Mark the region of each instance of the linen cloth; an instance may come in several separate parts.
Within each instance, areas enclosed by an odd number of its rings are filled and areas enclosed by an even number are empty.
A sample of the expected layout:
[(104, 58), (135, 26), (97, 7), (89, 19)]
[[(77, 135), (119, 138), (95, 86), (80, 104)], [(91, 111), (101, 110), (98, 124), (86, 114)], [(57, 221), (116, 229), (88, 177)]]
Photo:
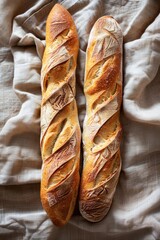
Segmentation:
[[(90, 239), (109, 240), (160, 240), (160, 67), (160, 0), (150, 0), (66, 0), (62, 1), (46, 0), (35, 0), (31, 1), (23, 0), (1, 0), (0, 5), (0, 137), (0, 240), (42, 240), (86, 240)], [(79, 111), (79, 117), (82, 128), (85, 111), (85, 100), (83, 92), (83, 87), (85, 63), (85, 53), (90, 30), (97, 19), (104, 15), (112, 15), (120, 25), (124, 34), (123, 69), (123, 104), (121, 114), (121, 119), (123, 127), (123, 139), (121, 148), (122, 162), (122, 169), (112, 206), (107, 216), (100, 223), (90, 223), (83, 219), (79, 213), (77, 205), (73, 216), (67, 225), (61, 228), (55, 227), (49, 219), (42, 207), (39, 194), (42, 162), (39, 143), (40, 135), (40, 106), (41, 100), (40, 77), (42, 58), (45, 45), (45, 27), (47, 15), (56, 2), (61, 3), (72, 15), (78, 31), (80, 43), (77, 72), (77, 93), (76, 97)]]

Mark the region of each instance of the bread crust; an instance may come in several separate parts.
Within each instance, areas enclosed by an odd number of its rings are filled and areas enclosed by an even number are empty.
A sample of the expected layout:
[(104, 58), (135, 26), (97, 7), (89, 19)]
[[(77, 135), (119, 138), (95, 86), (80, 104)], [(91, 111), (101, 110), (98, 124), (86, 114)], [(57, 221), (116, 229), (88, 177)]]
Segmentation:
[(84, 89), (86, 100), (86, 114), (83, 127), (84, 162), (81, 180), (79, 205), (82, 216), (88, 220), (88, 221), (95, 222), (101, 221), (106, 215), (110, 208), (118, 180), (121, 168), (120, 147), (122, 127), (119, 118), (122, 99), (122, 33), (120, 28), (115, 19), (109, 16), (104, 16), (97, 20), (92, 29), (89, 38), (86, 56), (86, 58)]
[(42, 167), (41, 190), (41, 200), (43, 207), (54, 224), (58, 226), (62, 226), (68, 222), (73, 213), (78, 192), (79, 178), (80, 145), (81, 136), (76, 103), (75, 98), (75, 75), (77, 58), (79, 46), (78, 37), (75, 25), (71, 16), (68, 11), (59, 4), (56, 4), (52, 9), (47, 19), (46, 28), (46, 46), (42, 61), (41, 82), (42, 95), (41, 114), (41, 153), (43, 161)]

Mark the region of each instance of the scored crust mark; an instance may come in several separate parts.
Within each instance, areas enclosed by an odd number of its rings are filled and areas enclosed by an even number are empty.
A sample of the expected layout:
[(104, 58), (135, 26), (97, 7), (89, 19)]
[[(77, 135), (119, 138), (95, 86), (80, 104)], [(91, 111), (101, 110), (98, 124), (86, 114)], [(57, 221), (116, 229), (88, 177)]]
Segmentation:
[[(74, 101), (74, 88), (71, 88), (70, 84), (66, 83), (61, 88), (55, 89), (57, 90), (52, 92), (54, 93), (49, 94), (48, 100), (44, 97), (42, 101), (41, 114), (41, 146), (43, 141), (43, 140), (48, 129), (52, 122), (55, 118), (61, 111), (61, 110), (64, 111), (64, 108), (70, 109), (70, 107), (66, 107), (73, 101)], [(70, 80), (68, 81), (70, 82)]]
[(96, 112), (97, 112), (104, 107), (107, 106), (106, 109), (108, 110), (112, 110), (116, 109), (118, 111), (120, 109), (121, 105), (119, 104), (121, 101), (122, 92), (121, 94), (121, 88), (117, 83), (114, 89), (113, 87), (113, 91), (111, 92), (105, 93), (105, 91), (103, 91), (98, 95), (96, 100), (94, 100), (93, 104), (92, 102), (92, 107), (96, 114)]
[(52, 41), (56, 38), (56, 36), (61, 34), (61, 33), (67, 29), (71, 29), (74, 26), (73, 21), (68, 11), (61, 6), (60, 4), (56, 4), (52, 9), (47, 19), (46, 28), (46, 37), (47, 43), (49, 40)]
[[(50, 163), (50, 167), (48, 173), (48, 181), (51, 177), (54, 184), (54, 173), (65, 164), (69, 161), (73, 159), (76, 155), (76, 144), (77, 140), (75, 134), (75, 132), (73, 135), (62, 147), (52, 154), (49, 163)], [(64, 174), (68, 175), (68, 172), (65, 171)], [(70, 168), (70, 172), (74, 169)], [(48, 161), (45, 163), (48, 164)], [(62, 172), (59, 174), (63, 174)], [(64, 179), (65, 179), (64, 175), (63, 178)]]
[(120, 59), (119, 55), (117, 56), (113, 56), (113, 61), (111, 58), (109, 59), (108, 60), (109, 63), (108, 64), (106, 60), (106, 66), (102, 67), (102, 69), (99, 73), (96, 79), (93, 80), (90, 87), (89, 86), (86, 93), (91, 95), (104, 90), (105, 89), (108, 91), (110, 91), (110, 87), (111, 89), (115, 89), (116, 84), (115, 79), (117, 80), (119, 78), (120, 72)]
[(52, 107), (54, 110), (58, 110), (62, 109), (65, 104), (66, 100), (66, 93), (64, 89), (62, 89), (62, 92), (54, 98), (53, 97), (49, 99), (50, 104), (51, 102)]
[(66, 80), (70, 77), (72, 77), (71, 73), (72, 74), (74, 74), (76, 65), (76, 63), (73, 57), (73, 55), (69, 54), (69, 52), (66, 45), (69, 44), (69, 40), (65, 40), (65, 44), (59, 47), (56, 47), (56, 49), (52, 49), (53, 47), (50, 48), (48, 54), (48, 61), (42, 67), (42, 85), (43, 93), (47, 94), (46, 93), (47, 89), (49, 91), (48, 87), (50, 84), (50, 83), (54, 82), (59, 84), (59, 82), (63, 83), (64, 77)]
[(98, 187), (100, 181), (102, 183), (105, 185), (115, 174), (118, 170), (119, 164), (120, 166), (118, 158), (119, 152), (117, 151), (112, 154), (113, 153), (108, 153), (110, 154), (109, 158), (107, 154), (107, 158), (105, 155), (105, 151), (99, 155), (99, 160), (96, 161), (99, 163), (95, 164), (94, 164), (93, 168), (94, 170), (90, 173), (88, 175), (88, 182), (94, 181), (94, 186)]
[(87, 108), (84, 123), (83, 135), (84, 155), (84, 162), (81, 181), (80, 192), (80, 212), (82, 213), (83, 217), (92, 222), (96, 222), (102, 220), (109, 210), (112, 202), (113, 197), (119, 177), (121, 167), (120, 148), (122, 129), (119, 118), (122, 99), (122, 81), (121, 77), (122, 73), (121, 67), (122, 63), (122, 33), (116, 21), (113, 18), (103, 17), (96, 22), (91, 31), (89, 39), (86, 57), (86, 65), (84, 87)]
[(65, 86), (60, 89), (58, 90), (60, 91), (56, 91), (56, 93), (51, 96), (48, 100), (49, 101), (51, 105), (54, 110), (59, 111), (68, 104), (72, 101), (73, 101), (74, 97), (73, 93), (69, 85), (67, 83)]
[(59, 226), (66, 224), (70, 218), (73, 212), (78, 191), (79, 175), (80, 141), (80, 125), (79, 127), (77, 108), (75, 98), (75, 74), (78, 50), (78, 38), (76, 28), (72, 18), (68, 12), (61, 5), (56, 4), (51, 11), (47, 19), (46, 34), (46, 46), (43, 58), (42, 71), (41, 77), (42, 81), (41, 85), (42, 89), (41, 120), (41, 149), (43, 161), (41, 187), (41, 196), (42, 204), (48, 215), (54, 223)]
[(64, 21), (55, 22), (54, 19), (53, 19), (51, 23), (50, 30), (51, 28), (50, 32), (51, 30), (51, 35), (53, 38), (54, 39), (58, 37), (56, 36), (66, 35), (67, 32), (68, 34), (70, 25), (68, 22)]
[(48, 202), (49, 202), (49, 206), (51, 207), (56, 204), (63, 199), (63, 200), (66, 199), (69, 194), (71, 190), (69, 187), (70, 186), (66, 186), (65, 184), (66, 188), (64, 186), (63, 189), (59, 188), (58, 188), (53, 191), (49, 191), (47, 194)]

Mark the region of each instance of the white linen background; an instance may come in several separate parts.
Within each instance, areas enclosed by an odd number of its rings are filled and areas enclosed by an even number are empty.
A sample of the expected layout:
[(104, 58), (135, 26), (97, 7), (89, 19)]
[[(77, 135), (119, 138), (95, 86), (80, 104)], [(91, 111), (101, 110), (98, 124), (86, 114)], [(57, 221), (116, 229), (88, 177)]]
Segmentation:
[(42, 160), (40, 154), (39, 142), (40, 132), (40, 104), (41, 98), (40, 81), (41, 61), (45, 44), (45, 23), (48, 13), (57, 1), (52, 0), (35, 0), (31, 1), (23, 0), (1, 0), (0, 7), (0, 129), (0, 240), (29, 240), (86, 240), (90, 239), (109, 240), (156, 240), (160, 239), (160, 67), (160, 0), (123, 0), (119, 1), (113, 0), (70, 0), (58, 1), (72, 14), (79, 34), (80, 44), (77, 72), (77, 101), (79, 109), (79, 117), (82, 124), (85, 112), (85, 99), (83, 93), (83, 81), (84, 75), (85, 53), (88, 38), (91, 28), (96, 20), (103, 15), (112, 15), (118, 22), (122, 29), (124, 37), (124, 75), (123, 84), (124, 88), (122, 113), (121, 117), (123, 126), (122, 159), (122, 169), (117, 189), (111, 209), (103, 221), (96, 223), (89, 223), (80, 216), (77, 206), (73, 216), (68, 224), (62, 228), (56, 228), (48, 218), (41, 205), (39, 193)]

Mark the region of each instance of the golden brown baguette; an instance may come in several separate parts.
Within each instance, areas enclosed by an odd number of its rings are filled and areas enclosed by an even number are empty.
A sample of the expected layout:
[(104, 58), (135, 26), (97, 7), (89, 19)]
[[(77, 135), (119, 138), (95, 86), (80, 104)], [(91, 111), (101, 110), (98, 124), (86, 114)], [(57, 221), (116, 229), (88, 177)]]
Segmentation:
[(42, 67), (42, 80), (41, 84), (42, 92), (41, 117), (41, 151), (43, 162), (42, 168), (41, 191), (41, 198), (42, 204), (48, 215), (55, 225), (61, 226), (67, 223), (73, 212), (77, 196), (79, 181), (80, 142), (80, 130), (75, 99), (75, 74), (77, 57), (79, 45), (76, 28), (72, 18), (68, 11), (63, 8), (60, 4), (56, 4), (52, 9), (47, 19), (46, 28), (46, 46), (43, 58)]
[(121, 130), (121, 126), (119, 118), (122, 98), (122, 72), (121, 68), (122, 62), (122, 33), (118, 24), (112, 17), (104, 16), (97, 20), (92, 29), (89, 38), (86, 56), (86, 63), (84, 89), (86, 100), (86, 114), (84, 122), (83, 134), (84, 156), (84, 160), (80, 190), (80, 202), (79, 200), (80, 211), (83, 217), (92, 222), (97, 222), (103, 219), (109, 210), (116, 187), (121, 168), (120, 151)]

